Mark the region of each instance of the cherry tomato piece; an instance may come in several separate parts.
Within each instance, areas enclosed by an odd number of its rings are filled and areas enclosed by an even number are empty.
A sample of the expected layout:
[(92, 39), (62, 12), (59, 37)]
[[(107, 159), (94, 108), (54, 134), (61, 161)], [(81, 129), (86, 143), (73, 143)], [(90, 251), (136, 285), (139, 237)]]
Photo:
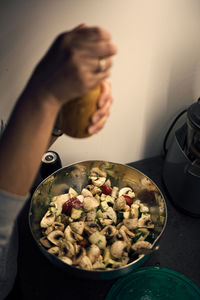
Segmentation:
[(133, 203), (133, 199), (130, 197), (126, 195), (123, 195), (124, 199), (125, 198), (127, 205), (131, 206)]
[(83, 239), (83, 240), (79, 242), (79, 245), (85, 248), (87, 248), (88, 244), (88, 241), (85, 239)]
[(72, 208), (79, 208), (83, 207), (83, 203), (78, 199), (76, 197), (72, 197), (74, 198), (71, 198), (64, 203), (62, 209), (62, 213), (64, 213), (68, 215), (70, 215)]
[(112, 188), (109, 186), (105, 184), (104, 183), (101, 187), (102, 189), (102, 193), (106, 195), (111, 195), (112, 191)]

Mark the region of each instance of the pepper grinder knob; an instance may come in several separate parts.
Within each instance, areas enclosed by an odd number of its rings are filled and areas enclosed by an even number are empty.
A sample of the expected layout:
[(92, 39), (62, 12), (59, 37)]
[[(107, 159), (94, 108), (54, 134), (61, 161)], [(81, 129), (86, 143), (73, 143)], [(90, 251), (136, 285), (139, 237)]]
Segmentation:
[(62, 167), (61, 159), (60, 158), (57, 152), (50, 150), (43, 154), (42, 161), (40, 169), (40, 174), (42, 178), (43, 179), (44, 179), (50, 175), (54, 172)]

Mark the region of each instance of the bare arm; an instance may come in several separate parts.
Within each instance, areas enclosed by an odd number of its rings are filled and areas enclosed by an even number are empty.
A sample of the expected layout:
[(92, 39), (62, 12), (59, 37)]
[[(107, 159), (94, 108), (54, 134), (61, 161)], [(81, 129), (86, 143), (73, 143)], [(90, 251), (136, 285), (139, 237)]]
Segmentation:
[[(33, 182), (41, 161), (41, 157), (47, 148), (49, 143), (52, 130), (58, 113), (63, 104), (72, 99), (80, 96), (88, 90), (109, 76), (109, 72), (111, 65), (111, 61), (110, 57), (116, 52), (115, 48), (111, 42), (109, 34), (105, 31), (99, 28), (87, 28), (78, 28), (68, 33), (63, 34), (58, 38), (37, 67), (32, 76), (25, 90), (18, 101), (12, 114), (9, 122), (0, 142), (0, 188), (11, 193), (19, 195), (26, 195), (29, 191)], [(99, 57), (106, 57), (107, 68), (102, 72), (96, 72)]]
[(1, 188), (14, 194), (23, 195), (27, 194), (33, 182), (40, 164), (41, 158), (48, 145), (54, 123), (60, 107), (59, 104), (48, 102), (48, 98), (46, 101), (40, 101), (30, 97), (22, 96), (16, 106), (9, 123), (4, 135), (2, 136), (0, 151), (0, 184)]

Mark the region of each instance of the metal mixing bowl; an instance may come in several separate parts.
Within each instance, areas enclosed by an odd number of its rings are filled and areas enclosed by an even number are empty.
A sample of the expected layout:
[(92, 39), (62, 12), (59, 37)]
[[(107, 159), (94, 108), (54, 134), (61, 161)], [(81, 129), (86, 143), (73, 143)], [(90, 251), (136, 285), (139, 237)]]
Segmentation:
[(113, 279), (127, 274), (137, 267), (143, 264), (149, 256), (149, 254), (143, 255), (136, 260), (120, 268), (111, 270), (86, 270), (68, 265), (55, 256), (51, 254), (41, 245), (39, 240), (42, 236), (40, 225), (41, 220), (47, 210), (52, 197), (68, 192), (69, 187), (74, 187), (78, 193), (89, 183), (88, 175), (93, 167), (97, 167), (107, 173), (107, 177), (110, 178), (112, 185), (118, 186), (120, 188), (127, 186), (131, 187), (134, 191), (137, 197), (149, 207), (155, 228), (154, 229), (155, 238), (153, 242), (153, 248), (156, 246), (165, 228), (167, 217), (167, 209), (165, 200), (161, 192), (154, 182), (141, 172), (136, 169), (126, 165), (104, 161), (98, 161), (85, 161), (73, 164), (62, 168), (55, 172), (44, 180), (37, 188), (32, 196), (29, 217), (29, 223), (32, 234), (37, 244), (42, 252), (49, 260), (49, 261), (63, 270), (69, 272), (74, 275), (84, 278), (93, 279)]

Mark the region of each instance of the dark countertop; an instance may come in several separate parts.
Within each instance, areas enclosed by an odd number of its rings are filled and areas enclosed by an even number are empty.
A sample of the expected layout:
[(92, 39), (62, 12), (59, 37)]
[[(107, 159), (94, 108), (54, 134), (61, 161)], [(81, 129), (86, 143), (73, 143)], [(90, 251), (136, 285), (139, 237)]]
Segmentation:
[[(69, 274), (65, 273), (56, 267), (49, 263), (47, 259), (40, 251), (31, 235), (28, 224), (28, 211), (30, 202), (29, 200), (19, 217), (19, 255), (18, 262), (19, 266), (16, 284), (20, 290), (20, 299), (25, 299), (29, 300), (36, 299), (48, 300), (55, 299), (74, 299), (90, 299), (103, 300), (111, 287), (116, 280), (98, 281), (92, 281), (74, 278)], [(168, 221), (163, 235), (160, 240), (160, 246), (159, 250), (153, 253), (143, 266), (155, 266), (155, 265), (172, 269), (185, 275), (200, 287), (200, 218), (196, 218), (185, 215), (176, 209), (169, 200), (162, 182), (162, 173), (163, 159), (160, 157), (156, 157), (128, 164), (141, 171), (151, 178), (158, 186), (164, 194), (166, 200), (168, 211)]]

